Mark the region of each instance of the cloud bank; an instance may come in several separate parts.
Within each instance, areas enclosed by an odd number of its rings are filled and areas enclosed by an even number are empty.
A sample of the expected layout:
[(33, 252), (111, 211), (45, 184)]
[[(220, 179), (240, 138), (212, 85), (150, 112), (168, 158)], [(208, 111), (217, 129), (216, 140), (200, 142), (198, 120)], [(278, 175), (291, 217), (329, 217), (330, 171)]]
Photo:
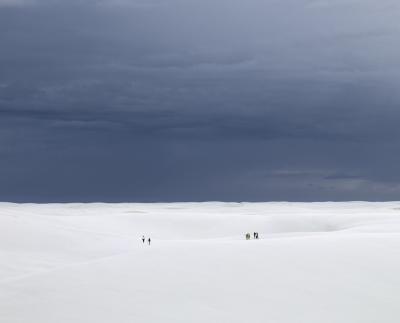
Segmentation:
[(354, 199), (385, 200), (398, 198), (400, 179), (398, 145), (400, 116), (398, 86), (400, 82), (398, 4), (394, 1), (293, 1), (216, 1), (204, 0), (126, 1), (122, 0), (72, 1), (43, 0), (29, 1), (2, 0), (0, 4), (0, 132), (0, 198), (4, 200), (33, 201), (81, 201), (248, 200), (340, 200)]

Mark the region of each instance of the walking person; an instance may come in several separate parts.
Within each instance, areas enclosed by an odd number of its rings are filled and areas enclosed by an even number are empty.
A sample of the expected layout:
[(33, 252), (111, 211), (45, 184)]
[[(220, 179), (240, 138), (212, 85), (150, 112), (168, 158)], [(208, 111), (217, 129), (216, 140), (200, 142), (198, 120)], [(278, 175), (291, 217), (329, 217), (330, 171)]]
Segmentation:
[(151, 243), (151, 240), (149, 236), (148, 241), (149, 247)]
[(143, 234), (142, 239), (143, 245), (145, 242), (145, 236)]

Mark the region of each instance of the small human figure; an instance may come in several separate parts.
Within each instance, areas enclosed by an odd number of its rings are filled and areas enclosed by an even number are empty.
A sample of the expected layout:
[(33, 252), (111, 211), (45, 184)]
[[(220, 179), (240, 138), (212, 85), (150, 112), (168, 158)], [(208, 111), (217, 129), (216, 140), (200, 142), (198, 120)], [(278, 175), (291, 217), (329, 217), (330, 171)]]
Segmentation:
[(250, 233), (246, 233), (246, 240), (250, 240)]
[(145, 236), (143, 234), (142, 239), (143, 245), (145, 242)]
[(254, 238), (259, 239), (259, 234), (260, 233), (256, 232), (256, 237)]
[(257, 233), (255, 232), (253, 232), (253, 235), (254, 239), (257, 239)]
[(149, 246), (151, 244), (151, 240), (149, 236), (148, 241)]

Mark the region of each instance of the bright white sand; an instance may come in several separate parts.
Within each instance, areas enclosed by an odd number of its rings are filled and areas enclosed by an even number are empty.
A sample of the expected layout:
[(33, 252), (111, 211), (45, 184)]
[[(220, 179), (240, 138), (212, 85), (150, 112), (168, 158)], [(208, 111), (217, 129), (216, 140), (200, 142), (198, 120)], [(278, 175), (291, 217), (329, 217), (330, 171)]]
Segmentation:
[[(351, 202), (347, 203), (240, 203), (110, 204), (59, 204), (45, 205), (0, 203), (0, 322), (9, 323), (228, 323), (243, 322), (266, 323), (400, 323), (400, 202), (382, 203)], [(260, 240), (244, 241), (246, 231), (260, 233)], [(153, 239), (152, 246), (143, 245), (140, 239), (143, 233)]]

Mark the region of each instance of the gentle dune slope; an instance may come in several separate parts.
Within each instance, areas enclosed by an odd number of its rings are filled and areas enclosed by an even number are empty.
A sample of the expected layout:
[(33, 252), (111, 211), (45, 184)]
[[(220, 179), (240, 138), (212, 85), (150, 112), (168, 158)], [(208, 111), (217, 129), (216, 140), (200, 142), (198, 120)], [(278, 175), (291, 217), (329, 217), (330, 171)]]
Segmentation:
[[(270, 323), (398, 323), (400, 319), (398, 300), (400, 293), (400, 202), (380, 203), (351, 202), (347, 203), (188, 203), (160, 204), (59, 204), (45, 205), (0, 203), (0, 322), (15, 323), (107, 323), (112, 322), (181, 323), (233, 323), (237, 322)], [(244, 241), (245, 231), (260, 233), (261, 240)], [(153, 238), (152, 246), (143, 245), (140, 240), (142, 233)]]

